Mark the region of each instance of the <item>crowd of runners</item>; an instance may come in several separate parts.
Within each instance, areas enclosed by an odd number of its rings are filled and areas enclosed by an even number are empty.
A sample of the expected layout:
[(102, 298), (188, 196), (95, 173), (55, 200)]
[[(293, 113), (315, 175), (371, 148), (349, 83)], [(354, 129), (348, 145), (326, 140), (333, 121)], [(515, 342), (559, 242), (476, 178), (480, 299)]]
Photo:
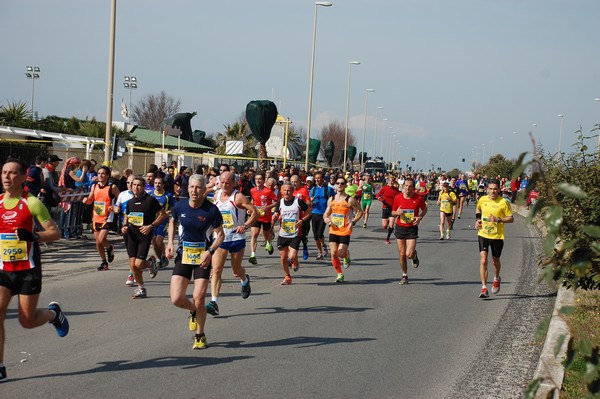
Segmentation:
[[(230, 262), (232, 274), (239, 280), (240, 294), (245, 299), (251, 295), (251, 277), (243, 264), (248, 236), (250, 243), (248, 262), (254, 266), (262, 261), (257, 250), (260, 241), (268, 255), (273, 255), (275, 245), (279, 254), (283, 278), (280, 285), (292, 285), (292, 276), (311, 255), (316, 261), (331, 262), (337, 284), (344, 284), (344, 272), (351, 264), (350, 246), (353, 230), (361, 226), (366, 229), (373, 218), (370, 213), (373, 200), (382, 202), (381, 227), (384, 231), (381, 241), (389, 245), (393, 234), (397, 247), (401, 272), (399, 285), (408, 285), (408, 260), (415, 269), (421, 264), (416, 250), (420, 223), (434, 202), (439, 208), (439, 240), (449, 240), (455, 221), (465, 215), (465, 207), (475, 203), (467, 217), (476, 219), (480, 257), (481, 298), (488, 298), (488, 254), (491, 250), (494, 273), (492, 294), (500, 291), (500, 260), (504, 237), (504, 224), (513, 222), (510, 203), (524, 183), (477, 176), (427, 175), (404, 173), (371, 176), (367, 173), (344, 173), (328, 169), (297, 170), (294, 166), (257, 172), (249, 166), (239, 173), (231, 165), (221, 164), (218, 168), (198, 167), (194, 170), (183, 165), (175, 175), (176, 166), (164, 163), (137, 174), (128, 168), (119, 177), (107, 166), (100, 166), (89, 180), (89, 194), (82, 201), (90, 210), (91, 227), (99, 257), (98, 271), (108, 270), (115, 259), (115, 249), (108, 239), (109, 232), (114, 229), (122, 236), (129, 261), (129, 270), (124, 283), (133, 288), (132, 299), (143, 299), (149, 295), (144, 278), (144, 270), (152, 279), (173, 261), (169, 297), (174, 305), (189, 312), (189, 328), (194, 334), (193, 349), (203, 349), (208, 345), (204, 330), (207, 314), (219, 315), (219, 300), (224, 268)], [(39, 243), (58, 240), (61, 234), (50, 214), (48, 204), (33, 190), (40, 184), (44, 187), (48, 181), (34, 182), (38, 177), (45, 180), (46, 170), (40, 173), (17, 159), (8, 159), (2, 168), (2, 193), (0, 197), (0, 216), (5, 222), (0, 227), (2, 254), (0, 261), (0, 382), (7, 377), (3, 363), (4, 322), (11, 296), (19, 295), (19, 322), (28, 329), (51, 322), (61, 337), (68, 334), (69, 324), (58, 303), (52, 302), (47, 309), (37, 309), (37, 303), (41, 289), (41, 265)], [(54, 155), (37, 167), (43, 168), (52, 160), (54, 170), (61, 159)], [(188, 298), (186, 290), (193, 281), (192, 299)], [(80, 165), (82, 161), (71, 159), (71, 164)]]

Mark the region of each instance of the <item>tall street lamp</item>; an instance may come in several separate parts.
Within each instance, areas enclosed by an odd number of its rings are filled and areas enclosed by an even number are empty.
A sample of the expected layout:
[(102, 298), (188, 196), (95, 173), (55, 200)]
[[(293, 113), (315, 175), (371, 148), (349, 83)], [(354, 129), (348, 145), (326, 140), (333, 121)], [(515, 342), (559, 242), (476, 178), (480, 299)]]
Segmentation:
[(373, 151), (373, 157), (371, 158), (375, 159), (376, 157), (376, 141), (377, 137), (378, 117), (378, 111), (384, 108), (381, 106), (377, 106), (376, 109), (375, 129), (372, 151)]
[(563, 119), (564, 115), (563, 114), (559, 114), (556, 116), (560, 117), (560, 130), (559, 134), (558, 151), (557, 151), (559, 159), (561, 156), (561, 146), (562, 142), (563, 124)]
[(131, 91), (137, 89), (138, 87), (138, 82), (136, 77), (134, 76), (124, 76), (124, 80), (123, 84), (124, 88), (129, 90), (129, 109), (127, 115), (127, 119), (128, 123), (130, 123), (131, 111), (132, 113), (131, 102), (132, 104), (131, 97), (132, 99)]
[(361, 151), (362, 153), (362, 158), (360, 158), (360, 163), (361, 171), (362, 171), (364, 160), (365, 142), (365, 138), (367, 119), (367, 118), (368, 96), (369, 92), (373, 92), (376, 90), (372, 89), (366, 89), (365, 102), (365, 110), (364, 121), (363, 130), (362, 143), (362, 147)]
[(384, 127), (383, 131), (381, 135), (380, 152), (382, 158), (384, 158), (384, 150), (383, 152), (384, 139), (385, 133), (384, 135), (385, 129), (385, 127), (387, 127), (388, 118), (383, 118), (382, 120), (384, 123)]
[(32, 91), (31, 108), (32, 118), (37, 119), (37, 117), (34, 108), (34, 102), (35, 84), (35, 80), (40, 78), (41, 69), (39, 67), (35, 66), (28, 66), (27, 65), (25, 74), (27, 78), (32, 80)]
[[(600, 157), (600, 134), (599, 132), (598, 139), (597, 151), (598, 153)], [(597, 98), (594, 100), (600, 102), (600, 98)]]
[(390, 134), (388, 142), (388, 146), (387, 157), (386, 157), (391, 163), (393, 160), (392, 147), (392, 143), (394, 139), (395, 141), (395, 133), (392, 126), (391, 126), (387, 128), (390, 130)]
[(352, 65), (360, 65), (360, 61), (349, 61), (348, 64), (349, 71), (348, 74), (347, 99), (346, 109), (345, 130), (344, 148), (343, 169), (344, 174), (347, 170), (347, 157), (348, 135), (348, 127), (349, 109), (350, 93), (351, 77)]
[(309, 151), (310, 137), (311, 125), (312, 103), (313, 87), (314, 71), (315, 51), (316, 43), (317, 21), (317, 11), (319, 6), (328, 7), (332, 6), (332, 2), (320, 1), (315, 1), (314, 20), (313, 40), (312, 45), (311, 68), (309, 90), (308, 119), (307, 126), (306, 148), (305, 161), (305, 170), (308, 171)]

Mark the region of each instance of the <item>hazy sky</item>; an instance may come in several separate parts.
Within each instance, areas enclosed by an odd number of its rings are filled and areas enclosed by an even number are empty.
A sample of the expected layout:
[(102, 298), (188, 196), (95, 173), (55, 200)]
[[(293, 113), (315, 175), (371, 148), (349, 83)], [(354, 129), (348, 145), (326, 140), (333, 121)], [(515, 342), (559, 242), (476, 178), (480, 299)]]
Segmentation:
[[(405, 164), (408, 156), (417, 156), (416, 167), (466, 167), (474, 157), (489, 157), (491, 150), (511, 156), (531, 148), (527, 136), (530, 129), (548, 151), (557, 152), (561, 118), (556, 115), (564, 114), (562, 149), (568, 151), (580, 126), (588, 133), (600, 119), (600, 62), (600, 0), (333, 0), (333, 7), (318, 7), (317, 38), (311, 136), (318, 138), (322, 127), (331, 121), (345, 122), (349, 61), (362, 62), (352, 68), (349, 126), (361, 152), (367, 87), (377, 91), (369, 93), (365, 150), (372, 155), (377, 105), (385, 108), (378, 111), (377, 155), (383, 140), (384, 152), (399, 155)], [(132, 93), (132, 100), (163, 90), (181, 101), (183, 112), (197, 111), (191, 127), (212, 134), (236, 120), (250, 100), (269, 99), (275, 102), (281, 114), (291, 119), (294, 125), (307, 126), (310, 67), (315, 3), (307, 0), (168, 0), (118, 0), (113, 120), (120, 120), (120, 98), (129, 103), (129, 92), (123, 88), (123, 75), (136, 75), (140, 87)], [(0, 3), (0, 31), (3, 59), (0, 65), (0, 100), (31, 102), (32, 82), (24, 76), (26, 65), (39, 66), (43, 75), (35, 83), (35, 108), (41, 116), (50, 115), (105, 118), (108, 71), (110, 0), (5, 0)]]

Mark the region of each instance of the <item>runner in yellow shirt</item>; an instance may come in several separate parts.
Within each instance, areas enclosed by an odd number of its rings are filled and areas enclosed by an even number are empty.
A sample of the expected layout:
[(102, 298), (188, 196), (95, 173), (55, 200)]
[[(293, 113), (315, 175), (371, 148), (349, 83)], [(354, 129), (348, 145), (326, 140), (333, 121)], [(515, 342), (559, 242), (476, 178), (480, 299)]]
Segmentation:
[[(457, 198), (454, 192), (449, 190), (449, 182), (443, 182), (442, 190), (438, 198), (437, 204), (440, 208), (440, 240), (450, 239), (450, 226), (453, 214), (453, 208), (457, 202)], [(447, 226), (446, 230), (443, 226)]]
[(476, 218), (476, 227), (478, 231), (478, 238), (480, 254), (480, 276), (482, 284), (482, 288), (479, 297), (483, 299), (488, 298), (489, 294), (486, 286), (488, 274), (488, 248), (491, 247), (492, 257), (492, 261), (494, 268), (494, 277), (492, 293), (497, 294), (500, 290), (500, 285), (501, 281), (500, 274), (501, 265), (500, 260), (504, 242), (504, 223), (513, 223), (514, 219), (509, 202), (500, 195), (500, 182), (496, 179), (488, 180), (487, 195), (480, 198), (477, 203)]

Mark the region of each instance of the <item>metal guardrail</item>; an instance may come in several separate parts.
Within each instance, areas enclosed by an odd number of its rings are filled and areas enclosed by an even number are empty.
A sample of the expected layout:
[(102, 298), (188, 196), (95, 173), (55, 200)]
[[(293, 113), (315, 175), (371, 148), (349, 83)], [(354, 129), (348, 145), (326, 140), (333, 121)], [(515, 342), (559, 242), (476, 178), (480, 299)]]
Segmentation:
[(56, 207), (51, 207), (50, 212), (52, 217), (56, 223), (61, 233), (61, 238), (83, 238), (84, 224), (91, 224), (92, 210), (91, 206), (87, 205), (82, 202), (90, 193), (82, 191), (80, 192), (66, 193), (60, 195), (61, 201)]

